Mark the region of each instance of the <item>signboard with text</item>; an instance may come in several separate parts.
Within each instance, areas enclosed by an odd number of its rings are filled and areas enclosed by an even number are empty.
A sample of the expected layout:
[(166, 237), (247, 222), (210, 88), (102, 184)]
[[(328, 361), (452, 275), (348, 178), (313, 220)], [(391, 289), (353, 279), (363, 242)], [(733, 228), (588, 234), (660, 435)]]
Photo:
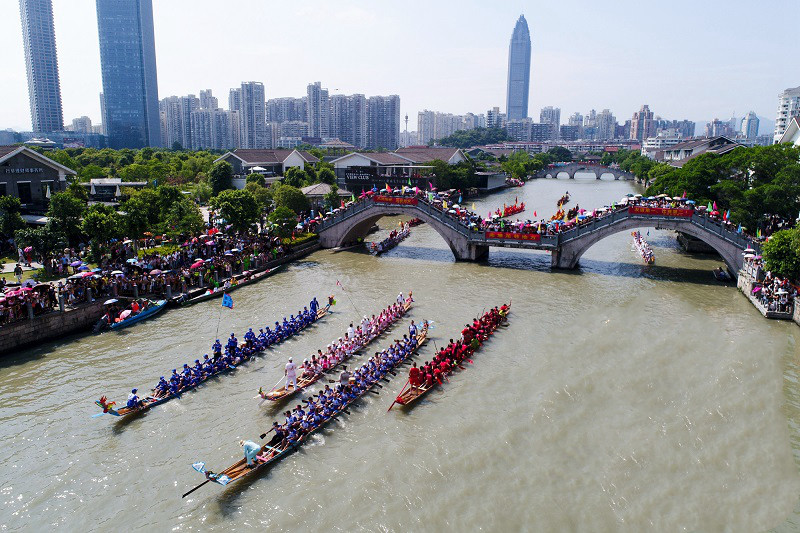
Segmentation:
[(537, 234), (520, 233), (516, 232), (492, 231), (485, 231), (485, 238), (488, 239), (520, 240), (527, 241), (541, 241), (541, 235)]
[(630, 214), (636, 214), (651, 215), (675, 217), (691, 217), (694, 211), (690, 209), (676, 208), (660, 208), (640, 206), (632, 206), (628, 208)]
[(418, 205), (418, 200), (414, 197), (397, 197), (381, 195), (377, 195), (372, 197), (375, 202), (390, 204), (399, 205)]

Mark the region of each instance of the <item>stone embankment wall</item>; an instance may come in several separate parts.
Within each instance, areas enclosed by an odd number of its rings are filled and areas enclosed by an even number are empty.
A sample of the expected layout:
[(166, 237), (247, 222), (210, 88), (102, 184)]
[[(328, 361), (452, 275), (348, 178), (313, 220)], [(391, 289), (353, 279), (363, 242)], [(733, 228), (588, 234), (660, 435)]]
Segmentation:
[(74, 308), (69, 308), (62, 312), (56, 310), (47, 314), (11, 323), (0, 328), (0, 354), (6, 354), (23, 347), (57, 339), (82, 331), (89, 331), (103, 313), (103, 299), (90, 303), (82, 304)]

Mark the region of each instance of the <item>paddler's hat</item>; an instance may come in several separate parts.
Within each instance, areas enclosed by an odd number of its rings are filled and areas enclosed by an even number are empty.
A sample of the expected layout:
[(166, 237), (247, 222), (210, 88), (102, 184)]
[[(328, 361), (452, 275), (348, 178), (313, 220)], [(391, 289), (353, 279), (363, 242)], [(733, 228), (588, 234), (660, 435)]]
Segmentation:
[(131, 392), (134, 393), (136, 393), (138, 389), (134, 388)]

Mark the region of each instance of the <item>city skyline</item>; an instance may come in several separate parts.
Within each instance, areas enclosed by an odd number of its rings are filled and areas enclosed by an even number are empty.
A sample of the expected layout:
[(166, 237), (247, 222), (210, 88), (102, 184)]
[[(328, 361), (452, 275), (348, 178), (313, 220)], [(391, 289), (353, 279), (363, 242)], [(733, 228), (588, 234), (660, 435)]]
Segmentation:
[[(707, 59), (699, 58), (694, 65), (667, 59), (690, 52), (698, 58), (695, 36), (709, 30), (701, 17), (707, 6), (696, 6), (695, 16), (687, 20), (654, 6), (648, 15), (660, 25), (679, 24), (670, 42), (648, 42), (648, 49), (611, 40), (596, 32), (572, 32), (563, 40), (564, 28), (582, 27), (581, 22), (652, 40), (651, 30), (639, 28), (627, 5), (596, 9), (584, 1), (556, 7), (530, 3), (512, 8), (493, 8), (470, 2), (471, 9), (453, 11), (444, 5), (425, 6), (431, 15), (417, 21), (415, 5), (389, 6), (376, 10), (366, 3), (344, 2), (335, 7), (317, 2), (302, 6), (271, 6), (267, 13), (259, 2), (235, 1), (229, 8), (253, 11), (254, 15), (237, 34), (237, 41), (212, 44), (203, 36), (215, 28), (210, 1), (157, 3), (154, 7), (155, 36), (160, 96), (194, 94), (205, 87), (222, 96), (245, 80), (264, 82), (266, 99), (303, 96), (308, 83), (320, 79), (334, 94), (399, 94), (402, 102), (401, 115), (416, 116), (423, 108), (452, 113), (483, 113), (495, 106), (505, 109), (509, 29), (522, 11), (527, 17), (533, 39), (531, 88), (528, 115), (535, 117), (543, 106), (560, 107), (565, 118), (574, 112), (608, 108), (622, 121), (646, 102), (657, 116), (690, 119), (701, 123), (717, 117), (727, 119), (734, 111), (739, 118), (751, 110), (772, 121), (780, 91), (798, 85), (796, 58), (789, 57), (780, 63), (761, 53), (770, 25), (781, 18), (779, 8), (771, 6), (752, 13), (743, 2), (733, 2), (724, 13), (713, 12), (725, 21), (745, 17), (754, 31), (736, 37), (737, 53), (719, 59), (709, 45)], [(78, 0), (54, 4), (65, 122), (87, 114), (95, 123), (101, 123), (98, 96), (101, 91), (98, 38), (94, 0)], [(1, 88), (0, 128), (30, 129), (30, 119), (18, 3), (3, 3), (0, 44), (8, 51), (7, 83)], [(295, 44), (285, 38), (259, 39), (257, 32), (246, 29), (261, 19), (258, 14), (276, 15), (289, 21), (303, 16), (306, 35)], [(477, 17), (483, 20), (479, 39), (470, 38), (462, 31), (447, 31), (447, 27), (460, 27)], [(427, 36), (419, 44), (399, 34), (412, 23)], [(356, 47), (360, 60), (340, 62), (332, 59)], [(770, 34), (770, 45), (790, 44), (788, 35)], [(433, 24), (440, 13), (449, 26), (441, 27)], [(358, 27), (359, 34), (351, 37), (346, 30)], [(663, 64), (652, 60), (665, 53)], [(170, 24), (181, 17), (186, 24)], [(326, 54), (308, 54), (323, 48)], [(471, 91), (457, 90), (466, 85)]]

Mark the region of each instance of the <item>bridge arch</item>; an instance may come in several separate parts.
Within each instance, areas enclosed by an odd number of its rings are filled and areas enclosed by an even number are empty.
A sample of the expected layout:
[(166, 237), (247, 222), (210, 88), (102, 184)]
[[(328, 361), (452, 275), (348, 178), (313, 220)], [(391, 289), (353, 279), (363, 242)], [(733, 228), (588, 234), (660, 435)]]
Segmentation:
[(689, 219), (661, 219), (655, 220), (644, 218), (628, 217), (613, 224), (568, 240), (562, 240), (560, 250), (554, 252), (552, 260), (553, 267), (571, 269), (576, 267), (584, 253), (598, 242), (614, 234), (639, 228), (648, 228), (674, 230), (690, 235), (706, 243), (719, 253), (729, 270), (734, 273), (738, 272), (743, 266), (743, 258), (741, 248), (723, 237), (694, 223)]
[(587, 163), (576, 162), (544, 168), (536, 173), (534, 177), (541, 178), (552, 178), (557, 179), (560, 173), (566, 173), (570, 179), (575, 179), (575, 173), (585, 173), (594, 174), (596, 180), (600, 180), (605, 175), (612, 175), (615, 180), (634, 180), (635, 176), (618, 168), (614, 168), (602, 165)]
[(457, 260), (474, 260), (479, 259), (488, 253), (488, 247), (474, 244), (469, 242), (466, 228), (460, 227), (456, 221), (452, 221), (440, 212), (423, 205), (396, 205), (377, 203), (370, 203), (369, 207), (352, 213), (346, 214), (343, 219), (334, 224), (322, 227), (319, 232), (321, 246), (328, 248), (339, 247), (365, 236), (376, 221), (386, 216), (405, 215), (411, 217), (418, 217), (430, 225), (443, 239), (448, 245)]

